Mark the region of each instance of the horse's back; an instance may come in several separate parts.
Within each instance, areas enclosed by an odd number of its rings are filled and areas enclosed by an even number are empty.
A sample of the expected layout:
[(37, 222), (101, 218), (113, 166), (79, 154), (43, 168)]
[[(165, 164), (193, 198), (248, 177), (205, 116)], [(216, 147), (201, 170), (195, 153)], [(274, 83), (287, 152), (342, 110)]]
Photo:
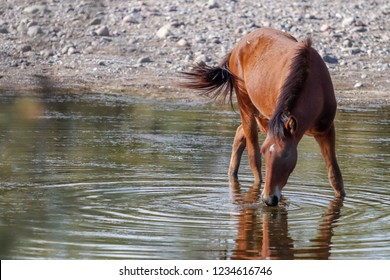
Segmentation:
[[(289, 34), (281, 31), (269, 28), (260, 28), (248, 34), (242, 38), (232, 52), (231, 62), (242, 68), (243, 72), (248, 72), (254, 68), (259, 68), (259, 70), (269, 63), (275, 64), (289, 57), (297, 46), (297, 40)], [(242, 69), (236, 69), (237, 73)]]
[(277, 102), (280, 91), (286, 79), (290, 73), (290, 68), (291, 62), (302, 44), (289, 34), (285, 32), (269, 28), (260, 28), (243, 37), (232, 52), (229, 64), (230, 69), (240, 80), (244, 82), (246, 92), (255, 106), (264, 116), (271, 117), (274, 108)]

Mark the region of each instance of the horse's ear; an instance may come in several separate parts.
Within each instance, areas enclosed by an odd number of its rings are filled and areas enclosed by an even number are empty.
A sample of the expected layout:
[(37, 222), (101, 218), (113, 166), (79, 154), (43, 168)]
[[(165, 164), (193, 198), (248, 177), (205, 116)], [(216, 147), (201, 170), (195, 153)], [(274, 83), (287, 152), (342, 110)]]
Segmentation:
[(289, 116), (285, 122), (285, 129), (290, 133), (288, 134), (293, 135), (296, 131), (298, 127), (298, 123), (297, 119), (293, 116)]

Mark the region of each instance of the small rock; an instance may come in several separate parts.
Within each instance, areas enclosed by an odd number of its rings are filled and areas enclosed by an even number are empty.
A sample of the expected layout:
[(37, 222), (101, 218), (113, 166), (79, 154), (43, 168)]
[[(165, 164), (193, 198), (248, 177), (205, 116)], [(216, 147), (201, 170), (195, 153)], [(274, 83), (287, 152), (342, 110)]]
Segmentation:
[(177, 10), (177, 6), (173, 4), (174, 5), (171, 5), (167, 8), (168, 12), (176, 12)]
[(351, 32), (365, 32), (368, 30), (363, 26), (357, 26), (353, 28), (352, 28)]
[(19, 65), (19, 63), (18, 62), (13, 60), (13, 62), (12, 60), (9, 64), (10, 67), (18, 67)]
[(363, 87), (363, 84), (361, 82), (357, 82), (354, 86), (354, 88), (359, 88)]
[(366, 26), (366, 24), (361, 20), (359, 19), (355, 21), (355, 26)]
[(331, 56), (327, 54), (323, 56), (323, 60), (328, 63), (333, 64), (334, 64), (338, 63), (338, 59), (335, 57)]
[(142, 57), (137, 60), (137, 64), (149, 63), (153, 61), (149, 58), (151, 57)]
[(95, 52), (93, 51), (95, 51), (93, 46), (87, 46), (83, 51), (83, 53), (87, 54), (91, 54)]
[(345, 52), (347, 52), (353, 55), (357, 54), (361, 52), (361, 49), (359, 48), (353, 47), (349, 47), (351, 48), (343, 48), (342, 50)]
[(206, 62), (207, 60), (207, 59), (206, 55), (202, 54), (201, 54), (197, 56), (194, 61), (196, 64), (201, 64)]
[(158, 30), (156, 34), (158, 38), (159, 37), (161, 39), (167, 38), (172, 32), (170, 30), (170, 26), (172, 25), (168, 24), (170, 25), (165, 25)]
[(34, 14), (42, 10), (44, 11), (46, 10), (46, 6), (42, 5), (34, 5), (26, 7), (23, 11), (24, 13), (33, 14)]
[(61, 50), (61, 54), (67, 54), (70, 48), (74, 48), (74, 45), (72, 44), (68, 44), (64, 46)]
[(217, 1), (215, 0), (209, 0), (207, 6), (209, 9), (219, 8), (219, 5)]
[(61, 49), (61, 54), (66, 54), (68, 52), (69, 46), (66, 46)]
[(241, 27), (237, 27), (234, 32), (236, 34), (243, 34), (245, 30), (245, 27), (239, 26)]
[(67, 52), (68, 55), (77, 54), (75, 53), (80, 53), (76, 48), (72, 46), (71, 48), (70, 46)]
[(221, 40), (218, 38), (213, 38), (212, 42), (215, 44), (221, 44)]
[(344, 27), (352, 25), (355, 21), (355, 17), (351, 16), (352, 17), (347, 17), (343, 19), (342, 23), (342, 27), (343, 25)]
[(329, 30), (330, 30), (330, 25), (326, 24), (324, 24), (320, 27), (320, 31), (325, 32)]
[(311, 14), (305, 14), (305, 19), (317, 19), (317, 17), (315, 15)]
[(103, 26), (101, 27), (96, 30), (96, 34), (99, 36), (110, 36), (110, 34), (109, 30), (107, 26)]
[(40, 34), (43, 34), (43, 32), (40, 26), (35, 25), (30, 27), (29, 27), (27, 31), (27, 35), (31, 37), (34, 37)]
[(5, 34), (9, 33), (7, 29), (8, 28), (2, 27), (4, 28), (0, 28), (0, 34)]
[(101, 18), (94, 18), (90, 23), (90, 25), (97, 25), (101, 24), (102, 21)]
[(31, 62), (30, 62), (25, 59), (21, 59), (19, 65), (20, 66), (24, 67), (27, 66), (31, 65)]
[(352, 47), (352, 43), (350, 39), (345, 39), (342, 43), (343, 47), (348, 47), (346, 48)]
[(42, 51), (41, 54), (42, 56), (47, 57), (51, 57), (55, 55), (55, 53), (51, 50), (44, 50), (46, 51)]
[(178, 46), (183, 47), (187, 47), (189, 45), (187, 41), (184, 39), (180, 39), (177, 43)]
[(263, 27), (271, 27), (272, 23), (269, 21), (263, 21), (261, 22)]
[(38, 25), (38, 22), (34, 21), (30, 21), (32, 22), (28, 22), (27, 25), (28, 28), (32, 26), (34, 26)]
[(128, 15), (124, 17), (122, 21), (123, 23), (138, 24), (139, 22), (139, 20), (133, 15)]
[(27, 52), (32, 50), (32, 49), (31, 45), (25, 45), (21, 46), (20, 50), (23, 52)]

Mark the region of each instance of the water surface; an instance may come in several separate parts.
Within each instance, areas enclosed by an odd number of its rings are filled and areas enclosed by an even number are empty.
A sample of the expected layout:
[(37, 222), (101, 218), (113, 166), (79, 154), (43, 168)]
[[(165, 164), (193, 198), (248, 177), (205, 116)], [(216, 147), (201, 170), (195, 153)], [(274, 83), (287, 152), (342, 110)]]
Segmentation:
[(239, 123), (239, 115), (227, 107), (196, 102), (154, 100), (118, 95), (51, 95), (19, 96), (11, 94), (1, 94), (0, 102), (0, 258), (5, 259), (251, 259), (390, 259), (389, 185), (390, 181), (390, 108), (370, 108), (340, 107), (337, 117), (337, 151), (346, 186), (347, 197), (343, 202), (333, 198), (333, 191), (328, 183), (325, 167), (316, 143), (312, 138), (305, 137), (300, 144), (298, 164), (283, 192), (283, 199), (278, 207), (264, 207), (258, 200), (258, 189), (251, 188), (252, 176), (244, 156), (240, 176), (240, 185), (229, 185), (226, 176), (230, 158), (230, 150), (235, 130)]

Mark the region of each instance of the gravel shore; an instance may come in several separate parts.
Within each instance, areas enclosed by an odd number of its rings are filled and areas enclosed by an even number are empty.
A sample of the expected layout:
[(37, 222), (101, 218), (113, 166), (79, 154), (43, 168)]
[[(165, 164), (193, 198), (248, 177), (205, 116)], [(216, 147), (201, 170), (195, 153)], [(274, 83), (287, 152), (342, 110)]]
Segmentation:
[(198, 98), (195, 92), (180, 90), (173, 84), (178, 78), (178, 71), (189, 69), (193, 63), (203, 61), (211, 65), (217, 64), (224, 55), (231, 50), (242, 36), (259, 27), (271, 27), (289, 32), (299, 40), (312, 35), (314, 48), (318, 50), (328, 65), (334, 82), (337, 97), (340, 103), (390, 105), (390, 5), (388, 0), (348, 1), (316, 0), (312, 1), (268, 0), (212, 0), (198, 1), (186, 0), (154, 1), (150, 0), (140, 1), (110, 0), (92, 1), (54, 0), (41, 1), (19, 0), (11, 1), (1, 0), (0, 11), (0, 91), (25, 91), (46, 92), (57, 91), (143, 94), (157, 98)]

